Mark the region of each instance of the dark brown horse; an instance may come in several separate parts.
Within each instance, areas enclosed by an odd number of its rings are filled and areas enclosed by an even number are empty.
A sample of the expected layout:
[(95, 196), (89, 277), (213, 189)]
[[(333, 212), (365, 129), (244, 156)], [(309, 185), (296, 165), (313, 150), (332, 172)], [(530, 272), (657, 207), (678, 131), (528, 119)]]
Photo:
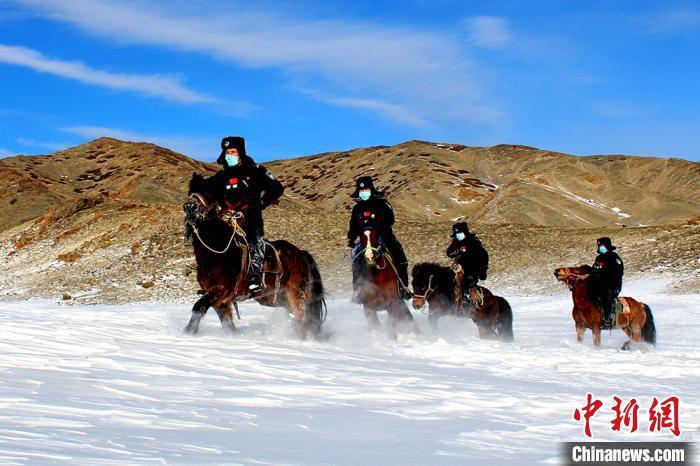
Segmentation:
[(456, 285), (456, 277), (455, 273), (451, 268), (434, 263), (420, 263), (413, 267), (412, 272), (412, 288), (414, 293), (412, 301), (412, 305), (414, 309), (421, 309), (428, 303), (428, 320), (434, 328), (437, 327), (437, 322), (440, 317), (448, 315), (457, 316)]
[(183, 206), (186, 219), (186, 237), (191, 238), (197, 263), (197, 279), (205, 294), (193, 306), (191, 320), (184, 330), (189, 333), (197, 333), (200, 322), (210, 306), (215, 308), (224, 328), (233, 331), (235, 327), (232, 316), (232, 305), (237, 307), (236, 303), (252, 297), (261, 305), (285, 308), (293, 315), (299, 335), (303, 338), (308, 332), (318, 334), (326, 314), (323, 286), (318, 266), (310, 254), (286, 241), (273, 241), (267, 244), (263, 272), (264, 289), (251, 297), (246, 278), (249, 265), (244, 229), (245, 216), (235, 211), (222, 217), (220, 213), (221, 208), (214, 199), (214, 188), (210, 180), (194, 173), (190, 183), (188, 200)]
[(389, 336), (396, 339), (399, 322), (411, 322), (413, 331), (418, 332), (413, 317), (406, 304), (401, 297), (399, 277), (390, 255), (382, 246), (376, 229), (369, 227), (362, 230), (360, 237), (361, 242), (359, 250), (353, 260), (363, 261), (363, 268), (359, 288), (359, 299), (363, 306), (365, 314), (371, 330), (377, 330), (380, 324), (376, 311), (387, 310), (389, 318)]
[[(586, 329), (591, 329), (593, 336), (593, 342), (596, 347), (600, 347), (602, 313), (593, 293), (593, 270), (588, 264), (580, 267), (560, 268), (556, 269), (554, 273), (556, 278), (567, 285), (571, 291), (574, 305), (572, 315), (576, 327), (577, 341), (582, 342)], [(614, 328), (620, 328), (628, 335), (629, 340), (623, 344), (622, 349), (627, 351), (632, 343), (643, 341), (654, 345), (656, 340), (656, 332), (652, 313), (649, 306), (632, 298), (626, 297), (621, 299), (627, 302), (625, 312), (621, 312), (618, 317), (618, 325)]]
[(461, 277), (451, 268), (432, 263), (422, 263), (415, 266), (412, 272), (412, 284), (414, 295), (412, 304), (415, 310), (421, 308), (428, 302), (429, 306), (429, 320), (435, 328), (438, 318), (447, 315), (470, 317), (478, 327), (480, 338), (484, 339), (493, 338), (503, 341), (512, 341), (513, 337), (512, 324), (512, 310), (508, 302), (502, 297), (493, 295), (488, 289), (478, 286), (472, 287), (469, 292), (474, 309), (466, 315), (459, 311), (457, 296), (460, 292), (457, 286)]
[(487, 288), (480, 286), (473, 286), (469, 291), (469, 297), (475, 309), (469, 314), (477, 326), (479, 333), (481, 339), (497, 339), (501, 341), (513, 341), (513, 336), (512, 323), (513, 319), (512, 310), (510, 305), (503, 297), (492, 294)]

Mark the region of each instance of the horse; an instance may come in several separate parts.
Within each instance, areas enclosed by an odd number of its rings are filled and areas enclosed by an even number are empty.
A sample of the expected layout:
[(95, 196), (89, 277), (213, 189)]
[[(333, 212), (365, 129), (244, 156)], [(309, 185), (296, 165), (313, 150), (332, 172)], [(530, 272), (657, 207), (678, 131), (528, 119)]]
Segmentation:
[(360, 233), (360, 243), (352, 260), (361, 260), (363, 265), (358, 292), (359, 301), (363, 306), (364, 313), (371, 330), (376, 330), (381, 326), (376, 313), (381, 310), (387, 310), (389, 318), (389, 336), (395, 340), (399, 323), (412, 323), (414, 332), (418, 333), (414, 319), (402, 297), (400, 288), (401, 284), (398, 274), (390, 254), (381, 243), (378, 231), (373, 227), (365, 227)]
[(470, 317), (477, 326), (481, 339), (494, 338), (504, 341), (512, 341), (513, 337), (512, 324), (512, 310), (508, 302), (502, 297), (493, 295), (488, 289), (480, 286), (472, 286), (469, 291), (471, 300), (474, 310), (465, 314), (459, 310), (458, 301), (458, 283), (461, 277), (451, 268), (432, 263), (422, 263), (416, 265), (412, 271), (412, 285), (414, 292), (412, 304), (415, 310), (424, 307), (426, 300), (429, 305), (429, 321), (436, 328), (438, 318), (447, 315)]
[(412, 307), (417, 310), (428, 304), (428, 319), (433, 328), (437, 328), (437, 322), (440, 317), (447, 315), (458, 316), (458, 312), (456, 296), (456, 274), (451, 268), (434, 263), (425, 263), (416, 264), (412, 270), (412, 284), (413, 292)]
[(479, 333), (480, 339), (497, 339), (501, 341), (508, 342), (513, 341), (513, 334), (512, 325), (513, 317), (511, 307), (507, 300), (500, 296), (494, 295), (491, 291), (484, 287), (476, 285), (470, 288), (469, 293), (470, 299), (475, 310), (471, 311), (470, 316), (477, 326)]
[(222, 208), (215, 199), (215, 188), (209, 179), (194, 172), (189, 185), (189, 197), (183, 205), (186, 222), (185, 236), (192, 241), (197, 267), (197, 280), (204, 293), (193, 306), (191, 318), (184, 331), (188, 333), (197, 333), (200, 322), (210, 307), (215, 309), (225, 330), (235, 331), (231, 308), (233, 304), (238, 314), (237, 302), (252, 298), (263, 306), (283, 307), (293, 315), (297, 334), (303, 339), (309, 334), (318, 336), (327, 313), (323, 285), (319, 268), (311, 254), (284, 240), (273, 241), (266, 244), (262, 289), (253, 295), (248, 291), (247, 276), (250, 265), (244, 228), (245, 217), (243, 213), (235, 210), (221, 216)]
[[(587, 265), (577, 267), (559, 268), (554, 271), (555, 278), (566, 284), (571, 291), (574, 305), (572, 312), (572, 316), (575, 323), (577, 342), (582, 343), (586, 329), (591, 329), (593, 336), (593, 343), (595, 347), (600, 347), (601, 333), (602, 312), (593, 292), (593, 268)], [(656, 343), (656, 331), (653, 316), (650, 308), (647, 304), (628, 297), (623, 297), (629, 308), (629, 312), (623, 312), (619, 314), (616, 328), (622, 329), (630, 339), (622, 345), (622, 350), (629, 350), (632, 343), (643, 341), (652, 345)]]

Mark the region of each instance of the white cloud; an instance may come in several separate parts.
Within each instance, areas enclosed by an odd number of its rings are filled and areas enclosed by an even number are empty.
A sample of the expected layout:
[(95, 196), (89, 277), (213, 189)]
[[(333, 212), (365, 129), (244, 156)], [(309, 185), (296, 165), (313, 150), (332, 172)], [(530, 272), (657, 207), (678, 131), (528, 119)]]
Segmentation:
[(214, 160), (219, 154), (219, 140), (215, 138), (187, 137), (168, 135), (152, 135), (144, 134), (123, 129), (95, 126), (72, 126), (68, 127), (60, 128), (61, 131), (89, 140), (96, 139), (102, 137), (110, 137), (126, 141), (139, 142), (148, 142), (182, 153), (182, 154), (202, 160)]
[(700, 10), (691, 8), (680, 8), (678, 9), (671, 9), (637, 17), (635, 21), (640, 24), (645, 32), (656, 33), (681, 33), (700, 29)]
[(38, 71), (106, 88), (136, 92), (150, 96), (163, 98), (170, 101), (189, 104), (214, 104), (217, 100), (189, 89), (183, 85), (180, 78), (172, 75), (158, 74), (154, 75), (115, 73), (95, 69), (78, 61), (66, 61), (48, 57), (37, 51), (29, 48), (4, 45), (0, 44), (0, 62), (29, 68)]
[(480, 47), (492, 49), (501, 49), (507, 47), (511, 42), (511, 34), (509, 30), (507, 20), (499, 17), (487, 16), (478, 16), (465, 19), (467, 25), (470, 43)]
[(53, 152), (59, 151), (65, 149), (71, 145), (67, 143), (62, 143), (46, 141), (37, 141), (33, 139), (29, 138), (22, 137), (18, 137), (15, 141), (19, 144), (26, 147), (31, 147), (49, 150)]
[(196, 8), (180, 2), (162, 3), (151, 1), (113, 3), (106, 0), (19, 0), (38, 14), (74, 25), (91, 34), (129, 44), (145, 44), (200, 53), (247, 68), (272, 67), (285, 71), (291, 79), (326, 95), (340, 96), (329, 103), (373, 110), (407, 124), (450, 120), (454, 122), (491, 123), (500, 117), (500, 112), (491, 106), (481, 78), (484, 69), (466, 56), (463, 42), (449, 33), (419, 31), (403, 27), (353, 22), (312, 20), (286, 16), (278, 11), (252, 10), (248, 3), (197, 3)]
[(15, 153), (10, 151), (10, 150), (0, 147), (0, 158), (5, 157), (7, 157), (15, 155)]

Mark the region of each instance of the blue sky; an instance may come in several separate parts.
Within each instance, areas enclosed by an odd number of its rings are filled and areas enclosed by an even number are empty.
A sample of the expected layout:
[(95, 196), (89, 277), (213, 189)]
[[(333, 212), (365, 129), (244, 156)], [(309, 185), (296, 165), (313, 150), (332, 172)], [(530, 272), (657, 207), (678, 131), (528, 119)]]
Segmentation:
[(203, 160), (215, 160), (221, 136), (245, 135), (250, 153), (260, 161), (374, 145), (392, 145), (412, 138), (469, 145), (522, 144), (581, 155), (609, 153), (700, 159), (700, 3), (685, 1), (471, 1), (467, 0), (341, 1), (222, 1), (0, 0), (0, 156), (51, 152), (105, 135), (126, 139), (151, 141)]

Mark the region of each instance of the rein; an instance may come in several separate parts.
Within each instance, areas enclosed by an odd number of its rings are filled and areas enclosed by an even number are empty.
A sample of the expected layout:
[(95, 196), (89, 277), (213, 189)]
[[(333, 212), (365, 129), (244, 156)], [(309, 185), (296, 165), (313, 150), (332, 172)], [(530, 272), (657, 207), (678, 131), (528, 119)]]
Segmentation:
[[(192, 225), (193, 230), (200, 243), (208, 250), (216, 254), (224, 254), (229, 250), (237, 235), (242, 239), (246, 247), (247, 247), (245, 232), (238, 222), (239, 219), (243, 218), (243, 212), (230, 212), (222, 216), (222, 220), (231, 226), (233, 230), (226, 246), (223, 250), (217, 250), (208, 245), (202, 238), (196, 225)], [(237, 245), (240, 244), (236, 240)]]

